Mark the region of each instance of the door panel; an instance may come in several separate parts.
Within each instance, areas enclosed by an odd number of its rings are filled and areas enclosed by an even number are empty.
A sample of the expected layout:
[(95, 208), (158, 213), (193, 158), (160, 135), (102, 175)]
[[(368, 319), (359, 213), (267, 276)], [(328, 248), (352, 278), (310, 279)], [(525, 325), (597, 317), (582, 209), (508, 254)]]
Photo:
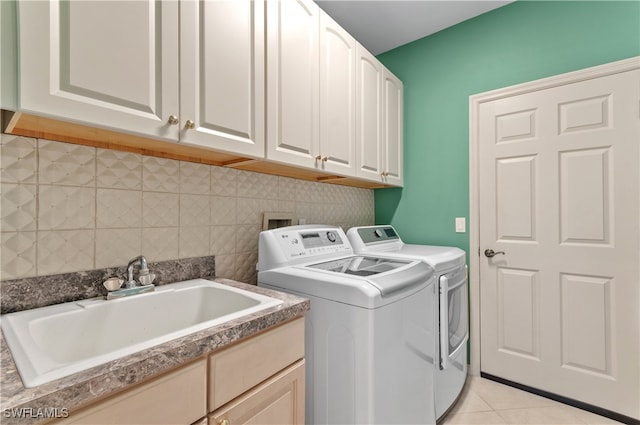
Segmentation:
[(640, 291), (638, 283), (639, 269), (639, 210), (640, 70), (635, 70), (499, 98), (479, 104), (479, 181), (480, 251), (490, 248), (507, 254), (480, 258), (481, 370), (493, 375), (640, 419)]
[(30, 36), (20, 38), (20, 107), (22, 111), (53, 116), (101, 127), (117, 128), (134, 133), (177, 141), (179, 129), (166, 123), (170, 115), (178, 115), (178, 26), (176, 2), (149, 1), (119, 2), (102, 1), (80, 2), (57, 1), (47, 2), (19, 2), (20, 31)]
[[(259, 0), (216, 0), (212, 1), (188, 1), (180, 3), (181, 35), (181, 123), (181, 142), (260, 158), (264, 157), (264, 98), (265, 94), (264, 47), (264, 2)], [(184, 128), (187, 120), (194, 121), (194, 129)]]
[(323, 157), (322, 161), (317, 162), (315, 166), (321, 166), (324, 170), (351, 176), (355, 174), (356, 100), (356, 77), (355, 73), (356, 57), (356, 40), (324, 13), (321, 13), (320, 30), (320, 141), (319, 154)]
[(308, 167), (313, 166), (319, 143), (318, 76), (319, 62), (319, 7), (310, 0), (283, 0), (267, 2), (267, 90), (270, 94), (267, 99), (267, 121), (268, 135), (267, 158)]

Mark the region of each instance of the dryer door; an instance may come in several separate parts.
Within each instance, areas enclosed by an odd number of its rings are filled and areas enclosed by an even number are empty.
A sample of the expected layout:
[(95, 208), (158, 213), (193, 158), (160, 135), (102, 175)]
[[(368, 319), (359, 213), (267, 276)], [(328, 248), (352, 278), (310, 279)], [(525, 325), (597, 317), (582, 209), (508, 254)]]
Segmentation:
[(459, 350), (466, 349), (465, 344), (468, 338), (468, 309), (467, 268), (465, 267), (441, 276), (439, 282), (439, 287), (440, 297), (439, 301), (440, 325), (440, 351), (439, 366), (441, 370), (447, 368), (449, 361), (452, 357), (456, 356)]

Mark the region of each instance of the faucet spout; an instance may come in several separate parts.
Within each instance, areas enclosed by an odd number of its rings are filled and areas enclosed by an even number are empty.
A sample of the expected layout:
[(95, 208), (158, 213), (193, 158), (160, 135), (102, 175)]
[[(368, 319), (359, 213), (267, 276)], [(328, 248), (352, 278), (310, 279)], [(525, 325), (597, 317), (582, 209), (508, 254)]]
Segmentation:
[(130, 260), (127, 266), (127, 281), (125, 284), (125, 288), (132, 288), (138, 286), (136, 281), (133, 276), (133, 271), (136, 264), (140, 264), (139, 273), (140, 276), (145, 276), (149, 275), (148, 263), (144, 256), (139, 256), (131, 260)]

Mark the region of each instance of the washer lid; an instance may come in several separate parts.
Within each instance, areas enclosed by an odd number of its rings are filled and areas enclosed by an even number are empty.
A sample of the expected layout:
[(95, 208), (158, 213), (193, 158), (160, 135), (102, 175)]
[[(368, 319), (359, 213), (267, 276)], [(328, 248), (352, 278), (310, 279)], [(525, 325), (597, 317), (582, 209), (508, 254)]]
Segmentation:
[[(383, 296), (415, 284), (415, 278), (412, 274), (419, 269), (415, 268), (416, 264), (415, 260), (409, 260), (390, 258), (380, 258), (368, 256), (351, 256), (349, 257), (336, 259), (313, 264), (305, 265), (306, 268), (322, 270), (343, 275), (350, 275), (365, 278), (367, 282), (371, 284), (377, 288)], [(422, 281), (426, 281), (433, 275), (433, 271), (427, 271), (427, 278)], [(423, 274), (425, 270), (420, 270)]]

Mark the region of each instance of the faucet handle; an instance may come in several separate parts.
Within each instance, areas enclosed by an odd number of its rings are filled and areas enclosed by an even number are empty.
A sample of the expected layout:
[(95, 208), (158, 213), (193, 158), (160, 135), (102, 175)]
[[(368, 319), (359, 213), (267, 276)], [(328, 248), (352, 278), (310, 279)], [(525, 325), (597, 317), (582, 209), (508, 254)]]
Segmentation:
[(148, 274), (141, 275), (139, 276), (139, 280), (141, 285), (146, 286), (152, 284), (156, 276), (154, 273), (146, 273)]

